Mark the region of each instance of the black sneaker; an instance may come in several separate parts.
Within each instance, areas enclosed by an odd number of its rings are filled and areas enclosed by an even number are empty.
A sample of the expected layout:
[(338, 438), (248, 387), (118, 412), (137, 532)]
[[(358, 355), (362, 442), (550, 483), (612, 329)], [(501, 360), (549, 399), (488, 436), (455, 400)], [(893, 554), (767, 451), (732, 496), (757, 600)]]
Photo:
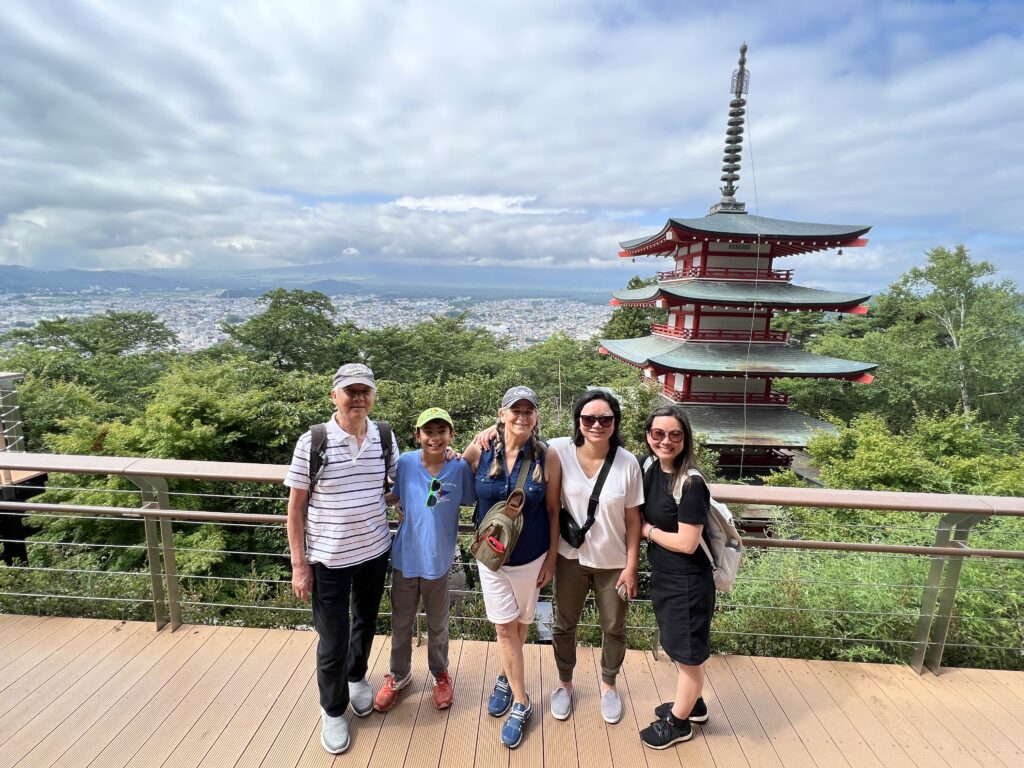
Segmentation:
[[(705, 723), (709, 718), (708, 709), (702, 697), (697, 699), (689, 715), (688, 720), (692, 723)], [(673, 702), (665, 702), (655, 708), (656, 717), (661, 720), (666, 719), (672, 708)]]
[(655, 749), (664, 749), (677, 743), (690, 740), (693, 734), (692, 729), (688, 720), (681, 721), (681, 726), (668, 719), (658, 719), (646, 728), (640, 731), (640, 737), (645, 746)]

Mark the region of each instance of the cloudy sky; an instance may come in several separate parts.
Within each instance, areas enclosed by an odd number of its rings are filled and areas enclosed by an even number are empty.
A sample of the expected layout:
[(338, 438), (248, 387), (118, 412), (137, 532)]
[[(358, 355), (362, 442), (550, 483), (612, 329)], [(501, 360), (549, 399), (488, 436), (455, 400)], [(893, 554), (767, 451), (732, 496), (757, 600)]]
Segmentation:
[(803, 284), (877, 289), (922, 260), (926, 249), (961, 242), (1023, 284), (1024, 48), (1022, 2), (767, 1), (763, 2), (614, 2), (606, 0), (244, 2), (173, 0), (4, 0), (0, 13), (0, 263), (49, 268), (257, 267), (336, 262), (339, 278), (357, 261), (550, 266), (553, 286), (567, 266), (631, 272), (665, 267), (665, 262), (629, 265), (616, 258), (618, 241), (652, 233), (670, 216), (701, 216), (717, 199), (729, 84), (741, 41), (749, 44), (748, 130), (738, 198), (761, 215), (810, 221), (873, 225), (868, 248), (786, 260)]

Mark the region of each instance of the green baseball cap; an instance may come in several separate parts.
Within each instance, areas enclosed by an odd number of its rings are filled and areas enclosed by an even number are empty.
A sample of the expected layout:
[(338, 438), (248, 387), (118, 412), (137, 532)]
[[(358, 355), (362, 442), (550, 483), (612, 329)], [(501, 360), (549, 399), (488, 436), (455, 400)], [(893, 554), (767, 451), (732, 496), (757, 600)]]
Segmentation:
[(454, 431), (454, 424), (450, 415), (446, 410), (437, 407), (433, 407), (425, 410), (419, 415), (415, 423), (415, 429), (419, 429), (430, 421), (439, 420), (447, 423)]

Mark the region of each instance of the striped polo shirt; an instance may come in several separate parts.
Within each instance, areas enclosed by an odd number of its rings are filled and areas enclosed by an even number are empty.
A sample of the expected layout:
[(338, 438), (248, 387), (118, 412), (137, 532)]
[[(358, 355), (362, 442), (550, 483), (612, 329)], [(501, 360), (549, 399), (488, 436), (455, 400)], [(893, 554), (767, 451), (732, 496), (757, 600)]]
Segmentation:
[[(356, 565), (385, 553), (392, 544), (383, 497), (384, 459), (379, 430), (373, 422), (368, 420), (367, 433), (361, 446), (357, 446), (355, 436), (345, 432), (333, 417), (327, 424), (326, 461), (322, 475), (312, 491), (306, 518), (305, 535), (307, 561), (335, 568)], [(290, 468), (284, 483), (288, 487), (309, 491), (308, 463), (311, 434), (308, 430), (297, 441)], [(393, 478), (399, 453), (397, 443), (392, 435), (392, 462), (387, 473)]]

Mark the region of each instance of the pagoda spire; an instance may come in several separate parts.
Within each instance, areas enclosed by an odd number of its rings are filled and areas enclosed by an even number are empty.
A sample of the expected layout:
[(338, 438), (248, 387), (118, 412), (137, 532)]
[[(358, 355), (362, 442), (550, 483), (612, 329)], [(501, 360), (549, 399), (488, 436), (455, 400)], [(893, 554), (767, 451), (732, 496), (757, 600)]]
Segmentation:
[(736, 201), (735, 195), (738, 188), (735, 183), (739, 178), (740, 165), (745, 118), (745, 109), (746, 101), (743, 97), (747, 93), (749, 84), (749, 72), (746, 68), (746, 56), (747, 46), (745, 42), (740, 46), (739, 67), (733, 72), (731, 84), (731, 93), (733, 97), (730, 102), (729, 117), (727, 125), (721, 180), (724, 184), (720, 189), (722, 196), (721, 201), (711, 207), (709, 213), (746, 213), (745, 203)]

